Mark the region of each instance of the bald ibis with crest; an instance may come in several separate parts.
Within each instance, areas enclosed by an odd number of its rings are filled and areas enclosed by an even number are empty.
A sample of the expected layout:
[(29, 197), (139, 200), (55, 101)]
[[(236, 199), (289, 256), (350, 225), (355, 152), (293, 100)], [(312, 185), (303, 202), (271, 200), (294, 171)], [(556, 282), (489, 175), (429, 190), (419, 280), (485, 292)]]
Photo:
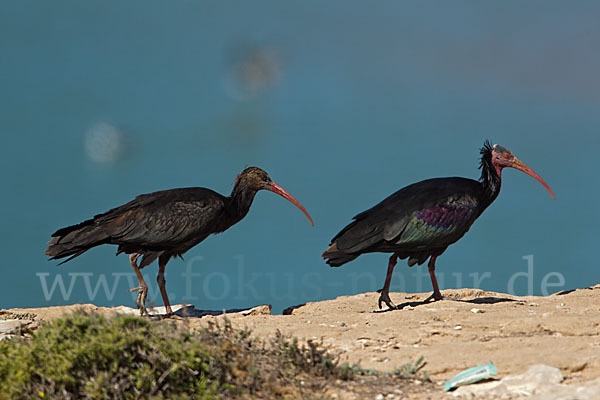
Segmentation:
[(80, 255), (92, 248), (104, 244), (118, 245), (117, 255), (121, 253), (129, 254), (130, 263), (139, 281), (139, 286), (130, 290), (138, 292), (136, 304), (142, 315), (147, 313), (145, 305), (148, 289), (140, 270), (158, 258), (159, 269), (157, 280), (167, 314), (173, 314), (166, 291), (164, 274), (167, 262), (173, 257), (180, 256), (212, 234), (223, 232), (246, 216), (257, 192), (261, 190), (268, 190), (281, 196), (295, 205), (306, 215), (310, 222), (314, 226), (312, 219), (306, 210), (297, 200), (271, 179), (265, 171), (256, 167), (248, 167), (237, 176), (231, 195), (227, 197), (209, 189), (200, 187), (174, 189), (155, 192), (138, 196), (132, 201), (76, 225), (60, 229), (53, 234), (45, 254), (54, 259), (70, 257), (59, 265)]
[(408, 259), (408, 266), (421, 265), (429, 259), (428, 268), (434, 292), (424, 302), (436, 301), (443, 299), (436, 280), (435, 271), (436, 260), (446, 249), (450, 245), (462, 238), (474, 222), (496, 198), (500, 190), (502, 169), (509, 167), (522, 171), (536, 179), (555, 197), (551, 190), (541, 177), (519, 160), (507, 148), (486, 141), (480, 151), (481, 157), (480, 162), (481, 176), (478, 181), (459, 177), (437, 178), (425, 180), (408, 186), (394, 193), (375, 206), (355, 216), (352, 222), (340, 231), (332, 240), (329, 247), (322, 255), (330, 266), (337, 267), (355, 259), (362, 254), (374, 252), (391, 253), (384, 285), (380, 291), (379, 308), (385, 303), (391, 310), (396, 308), (389, 296), (389, 289), (393, 271), (398, 259)]

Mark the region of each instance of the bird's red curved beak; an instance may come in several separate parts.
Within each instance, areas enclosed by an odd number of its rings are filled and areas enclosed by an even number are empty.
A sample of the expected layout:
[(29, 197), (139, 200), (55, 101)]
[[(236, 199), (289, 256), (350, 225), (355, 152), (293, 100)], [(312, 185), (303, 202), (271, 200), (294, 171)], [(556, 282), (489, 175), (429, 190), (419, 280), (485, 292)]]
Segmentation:
[(281, 196), (286, 199), (292, 203), (297, 207), (306, 215), (310, 222), (312, 226), (315, 226), (312, 219), (304, 207), (291, 195), (275, 182), (271, 181), (268, 187), (268, 191), (269, 190)]
[(515, 157), (513, 161), (511, 166), (514, 168), (524, 172), (525, 173), (531, 176), (537, 180), (548, 190), (554, 200), (555, 196), (552, 191), (544, 180), (537, 174), (526, 165)]

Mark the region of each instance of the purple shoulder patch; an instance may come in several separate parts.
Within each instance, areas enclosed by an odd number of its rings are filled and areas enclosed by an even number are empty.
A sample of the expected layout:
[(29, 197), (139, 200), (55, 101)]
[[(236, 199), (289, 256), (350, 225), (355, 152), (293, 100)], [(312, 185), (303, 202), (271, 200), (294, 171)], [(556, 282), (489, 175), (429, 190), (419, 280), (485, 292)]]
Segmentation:
[(415, 213), (416, 218), (422, 221), (428, 225), (437, 228), (446, 229), (467, 224), (473, 213), (475, 207), (471, 204), (460, 204), (458, 205), (440, 205), (419, 211)]

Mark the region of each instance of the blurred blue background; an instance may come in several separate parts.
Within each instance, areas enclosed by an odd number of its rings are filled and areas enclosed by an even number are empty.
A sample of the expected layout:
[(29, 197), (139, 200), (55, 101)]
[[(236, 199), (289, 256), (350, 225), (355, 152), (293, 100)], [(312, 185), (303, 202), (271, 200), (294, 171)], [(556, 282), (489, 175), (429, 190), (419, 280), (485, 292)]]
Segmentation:
[[(599, 282), (597, 254), (599, 232), (597, 157), (600, 140), (600, 2), (569, 3), (556, 1), (452, 2), (387, 2), (365, 5), (361, 2), (203, 2), (8, 1), (0, 3), (0, 169), (2, 174), (0, 243), (1, 254), (0, 308), (82, 303), (134, 305), (124, 274), (132, 274), (126, 255), (115, 258), (113, 245), (96, 248), (61, 267), (42, 254), (52, 232), (129, 201), (137, 194), (175, 187), (204, 186), (228, 195), (235, 177), (247, 165), (261, 166), (308, 209), (317, 224), (313, 229), (299, 210), (273, 193), (260, 192), (247, 218), (226, 232), (210, 238), (167, 266), (167, 288), (173, 304), (186, 301), (206, 310), (272, 304), (276, 312), (289, 305), (379, 289), (383, 285), (388, 255), (365, 255), (339, 269), (329, 268), (319, 256), (331, 238), (357, 214), (407, 184), (439, 175), (478, 178), (478, 151), (486, 138), (507, 147), (545, 179), (556, 194), (555, 202), (538, 182), (516, 170), (504, 171), (502, 193), (462, 240), (449, 248), (437, 263), (442, 288), (474, 287), (473, 274), (490, 273), (479, 285), (482, 289), (506, 292), (512, 276), (515, 294), (542, 293), (543, 280), (556, 284), (548, 292), (593, 285)], [(410, 269), (402, 262), (395, 272), (392, 291), (431, 291), (425, 267)], [(155, 288), (156, 263), (142, 270)], [(527, 255), (534, 255), (532, 276), (513, 275), (528, 270)], [(187, 270), (200, 276), (182, 276)]]

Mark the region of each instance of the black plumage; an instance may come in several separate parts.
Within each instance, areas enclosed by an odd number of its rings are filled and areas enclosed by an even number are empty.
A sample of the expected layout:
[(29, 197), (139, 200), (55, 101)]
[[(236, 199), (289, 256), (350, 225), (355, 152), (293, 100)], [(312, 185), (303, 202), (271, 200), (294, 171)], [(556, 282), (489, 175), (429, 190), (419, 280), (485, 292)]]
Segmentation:
[(249, 210), (255, 195), (260, 190), (269, 190), (282, 196), (300, 208), (313, 224), (312, 220), (302, 205), (272, 180), (265, 171), (255, 167), (249, 167), (237, 176), (231, 195), (227, 197), (207, 188), (197, 187), (166, 190), (141, 195), (123, 205), (96, 216), (79, 224), (60, 229), (53, 234), (46, 252), (50, 259), (58, 259), (69, 257), (63, 263), (80, 255), (91, 248), (104, 244), (118, 245), (117, 254), (123, 253), (130, 254), (130, 262), (140, 282), (140, 286), (131, 290), (139, 290), (137, 304), (141, 312), (145, 312), (145, 300), (147, 293), (147, 286), (139, 270), (159, 258), (159, 273), (157, 278), (167, 313), (172, 313), (165, 289), (164, 270), (168, 261), (173, 257), (180, 256), (210, 235), (222, 232), (245, 217)]
[(352, 260), (364, 253), (377, 252), (391, 253), (385, 283), (379, 301), (379, 308), (384, 301), (390, 308), (395, 308), (389, 297), (389, 287), (393, 270), (398, 258), (407, 259), (409, 266), (420, 265), (429, 260), (429, 270), (434, 292), (426, 301), (442, 299), (435, 276), (435, 261), (448, 247), (464, 236), (473, 223), (496, 198), (500, 192), (502, 167), (511, 167), (520, 169), (537, 179), (552, 193), (544, 181), (503, 147), (486, 142), (481, 150), (481, 176), (479, 181), (457, 177), (428, 179), (408, 186), (394, 193), (378, 204), (354, 217), (354, 221), (339, 232), (332, 240), (329, 247), (322, 255), (329, 265), (336, 267)]

